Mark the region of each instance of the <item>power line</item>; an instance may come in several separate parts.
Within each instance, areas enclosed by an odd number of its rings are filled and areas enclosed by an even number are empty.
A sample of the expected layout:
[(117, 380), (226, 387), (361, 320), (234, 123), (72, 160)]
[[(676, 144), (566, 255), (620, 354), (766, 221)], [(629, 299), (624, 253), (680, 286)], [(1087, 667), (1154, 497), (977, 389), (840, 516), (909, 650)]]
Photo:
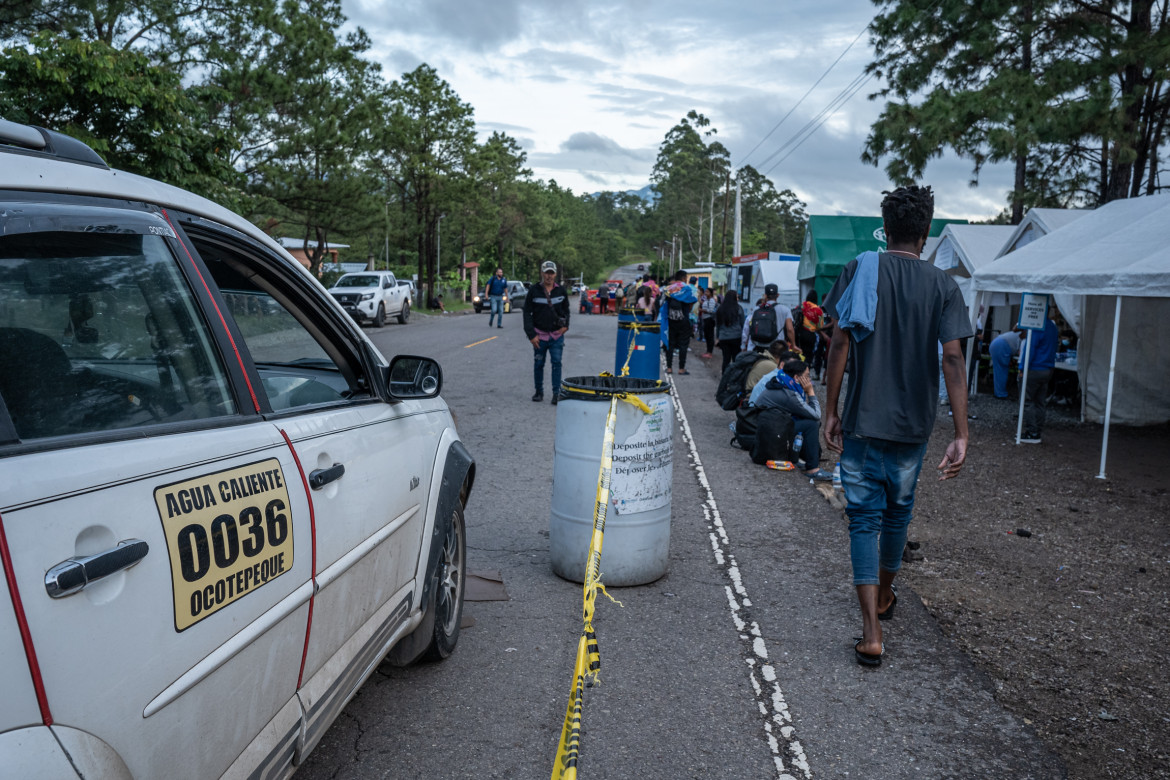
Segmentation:
[(773, 154), (778, 154), (787, 148), (787, 152), (762, 174), (766, 176), (790, 156), (859, 91), (872, 78), (872, 74), (863, 73), (822, 110), (813, 120), (806, 124), (806, 128), (814, 124), (802, 138), (799, 133)]
[(858, 34), (799, 100), (792, 107), (754, 147), (742, 158), (739, 166), (732, 166), (737, 168), (742, 166), (761, 145), (770, 138), (803, 102), (811, 93), (828, 75), (852, 47), (869, 28), (871, 21)]

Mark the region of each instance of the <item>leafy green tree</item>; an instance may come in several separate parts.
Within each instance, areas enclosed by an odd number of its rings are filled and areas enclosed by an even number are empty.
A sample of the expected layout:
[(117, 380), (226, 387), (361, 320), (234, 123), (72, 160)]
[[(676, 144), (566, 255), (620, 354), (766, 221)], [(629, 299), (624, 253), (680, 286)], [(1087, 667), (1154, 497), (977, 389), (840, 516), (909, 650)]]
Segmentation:
[(240, 204), (240, 177), (228, 161), (232, 138), (208, 128), (206, 108), (184, 90), (176, 71), (151, 64), (145, 55), (132, 51), (119, 50), (104, 42), (67, 38), (48, 32), (36, 33), (26, 46), (12, 46), (0, 53), (0, 114), (9, 120), (51, 128), (81, 140), (103, 156), (111, 167), (156, 178), (231, 206)]
[(375, 168), (388, 183), (404, 209), (410, 209), (411, 230), (418, 253), (419, 279), (424, 281), (428, 297), (434, 294), (437, 233), (446, 208), (451, 202), (448, 191), (451, 180), (466, 173), (466, 166), (475, 146), (475, 130), (472, 107), (463, 101), (433, 67), (423, 64), (390, 86), (388, 114), (376, 135), (377, 151), (371, 156)]
[(379, 67), (361, 56), (370, 43), (361, 29), (339, 38), (338, 31), (345, 20), (337, 0), (284, 0), (281, 13), (273, 21), (272, 36), (282, 42), (272, 47), (265, 65), (270, 93), (265, 102), (266, 112), (256, 118), (248, 153), (244, 157), (251, 192), (258, 197), (261, 211), (271, 214), (285, 225), (294, 226), (310, 261), (310, 272), (316, 274), (326, 255), (331, 231), (358, 232), (382, 221), (380, 203), (366, 196), (379, 186), (361, 164), (375, 148), (373, 128), (385, 103)]
[(682, 239), (680, 255), (687, 252), (696, 261), (708, 259), (703, 249), (708, 248), (717, 195), (722, 192), (730, 166), (728, 150), (720, 143), (709, 138), (717, 133), (706, 117), (693, 110), (668, 132), (661, 146), (651, 175), (651, 183), (660, 196), (655, 209), (656, 222), (668, 236), (678, 235)]
[(1170, 42), (1165, 23), (1166, 5), (1147, 0), (1119, 4), (1112, 0), (990, 0), (974, 4), (953, 0), (874, 0), (882, 8), (871, 28), (876, 57), (868, 71), (885, 78), (887, 86), (875, 96), (889, 99), (866, 142), (861, 159), (875, 165), (885, 158), (887, 172), (898, 183), (921, 177), (929, 160), (949, 149), (973, 162), (973, 184), (986, 162), (1012, 162), (1015, 172), (1011, 203), (1013, 223), (1021, 220), (1025, 206), (1095, 203), (1157, 190), (1159, 150), (1170, 106), (1166, 80), (1170, 72)]
[(739, 190), (741, 198), (742, 252), (746, 254), (765, 252), (799, 253), (807, 223), (806, 205), (789, 188), (778, 192), (772, 182), (751, 166), (745, 166), (738, 171), (735, 178), (735, 188)]

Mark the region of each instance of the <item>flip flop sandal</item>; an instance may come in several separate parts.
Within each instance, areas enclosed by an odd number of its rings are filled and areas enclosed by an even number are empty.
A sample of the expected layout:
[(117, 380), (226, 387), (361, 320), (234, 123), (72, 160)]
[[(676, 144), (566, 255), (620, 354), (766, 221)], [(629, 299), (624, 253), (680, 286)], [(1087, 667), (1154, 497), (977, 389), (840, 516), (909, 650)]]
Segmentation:
[(884, 642), (882, 646), (882, 653), (876, 654), (866, 653), (858, 649), (858, 645), (865, 639), (857, 638), (855, 644), (855, 656), (858, 663), (865, 666), (876, 667), (880, 666), (882, 662), (882, 655), (884, 652)]
[(885, 611), (879, 612), (877, 616), (881, 620), (885, 620), (890, 618), (893, 616), (897, 602), (897, 593), (896, 589), (892, 588), (893, 598), (890, 604)]
[(666, 374), (672, 374), (673, 372), (671, 368), (667, 368), (665, 371)]
[(680, 369), (677, 374), (684, 375), (688, 375), (690, 372), (684, 369)]

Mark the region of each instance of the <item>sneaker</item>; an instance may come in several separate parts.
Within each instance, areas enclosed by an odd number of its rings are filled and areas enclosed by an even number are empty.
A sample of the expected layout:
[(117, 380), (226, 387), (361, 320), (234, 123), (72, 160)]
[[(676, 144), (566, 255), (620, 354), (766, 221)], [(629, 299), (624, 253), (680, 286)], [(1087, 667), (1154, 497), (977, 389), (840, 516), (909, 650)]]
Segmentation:
[(1020, 443), (1025, 444), (1040, 444), (1042, 441), (1041, 436), (1038, 434), (1024, 433), (1021, 438)]
[(534, 402), (539, 402), (543, 401), (543, 391), (538, 391), (533, 395), (531, 400)]
[(832, 473), (825, 469), (820, 469), (814, 473), (805, 472), (805, 475), (811, 480), (815, 482), (833, 482), (833, 477)]

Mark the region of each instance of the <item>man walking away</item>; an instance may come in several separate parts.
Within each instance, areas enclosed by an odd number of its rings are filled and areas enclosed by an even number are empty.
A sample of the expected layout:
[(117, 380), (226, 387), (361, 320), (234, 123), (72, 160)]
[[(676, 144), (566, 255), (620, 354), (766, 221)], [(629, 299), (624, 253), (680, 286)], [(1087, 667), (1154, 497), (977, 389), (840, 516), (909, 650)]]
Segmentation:
[[(848, 264), (826, 298), (826, 310), (837, 322), (828, 357), (828, 381), (825, 417), (826, 443), (831, 450), (842, 453), (840, 468), (847, 506), (853, 578), (863, 618), (863, 637), (854, 645), (856, 661), (867, 666), (880, 666), (883, 650), (881, 619), (892, 616), (897, 597), (892, 584), (899, 569), (914, 503), (915, 488), (937, 411), (938, 341), (943, 343), (943, 372), (953, 411), (954, 437), (938, 467), (941, 480), (956, 477), (965, 461), (968, 441), (965, 366), (959, 340), (973, 334), (961, 292), (951, 276), (919, 258), (933, 218), (934, 199), (930, 187), (909, 186), (887, 193), (881, 205), (888, 250), (882, 253), (867, 252)], [(851, 379), (840, 418), (837, 410), (847, 362)]]
[[(1059, 337), (1057, 327), (1051, 319), (1045, 318), (1044, 329), (1033, 331), (1030, 352), (1026, 357), (1028, 372), (1026, 385), (1024, 389), (1025, 397), (1023, 428), (1021, 443), (1032, 444), (1040, 444), (1043, 429), (1046, 419), (1046, 409), (1049, 385), (1055, 368), (1055, 358)], [(1025, 337), (1022, 350), (1029, 351)]]
[(715, 314), (716, 326), (716, 341), (723, 354), (721, 373), (725, 372), (736, 356), (741, 350), (741, 333), (746, 319), (743, 310), (738, 301), (738, 293), (734, 290), (728, 290)]
[(562, 359), (564, 344), (564, 336), (569, 326), (569, 298), (564, 288), (556, 282), (557, 268), (553, 261), (545, 261), (541, 267), (541, 281), (531, 286), (523, 307), (524, 331), (534, 349), (534, 377), (535, 391), (531, 401), (538, 402), (543, 401), (543, 371), (547, 356), (551, 356), (552, 405), (557, 405), (561, 381)]
[(663, 300), (660, 316), (660, 331), (664, 334), (663, 347), (666, 353), (666, 374), (672, 373), (672, 364), (673, 352), (677, 349), (679, 353), (679, 375), (689, 374), (685, 367), (692, 330), (690, 315), (697, 298), (694, 288), (686, 282), (687, 276), (685, 271), (680, 270), (675, 274), (673, 282), (663, 290)]
[(507, 283), (503, 269), (498, 267), (488, 282), (486, 292), (489, 298), (490, 305), (489, 328), (491, 327), (493, 318), (498, 317), (497, 327), (502, 329), (502, 317), (504, 310), (504, 296), (507, 292)]
[(766, 348), (775, 339), (782, 338), (790, 345), (796, 345), (793, 323), (790, 310), (786, 307), (777, 306), (777, 302), (779, 290), (776, 284), (768, 283), (765, 287), (765, 296), (762, 304), (757, 307), (745, 321), (741, 335), (741, 346), (742, 350)]

